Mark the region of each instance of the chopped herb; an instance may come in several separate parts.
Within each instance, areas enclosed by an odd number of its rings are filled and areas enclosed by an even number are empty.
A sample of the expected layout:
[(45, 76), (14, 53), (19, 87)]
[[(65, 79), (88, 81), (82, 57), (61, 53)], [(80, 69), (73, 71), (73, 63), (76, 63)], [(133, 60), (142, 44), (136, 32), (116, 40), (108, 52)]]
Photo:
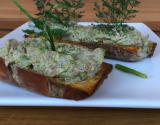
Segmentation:
[(59, 48), (63, 48), (67, 45), (63, 44), (61, 45), (56, 46)]
[(41, 52), (41, 54), (46, 52), (48, 50), (41, 48), (39, 48)]
[(31, 41), (37, 43), (37, 40), (35, 39)]
[(24, 55), (20, 57), (20, 60), (28, 61), (29, 59), (29, 57), (25, 55)]
[(73, 60), (71, 60), (69, 61), (73, 64), (77, 64), (76, 65), (78, 64), (77, 61)]
[(103, 49), (101, 48), (102, 51), (105, 57), (105, 49)]

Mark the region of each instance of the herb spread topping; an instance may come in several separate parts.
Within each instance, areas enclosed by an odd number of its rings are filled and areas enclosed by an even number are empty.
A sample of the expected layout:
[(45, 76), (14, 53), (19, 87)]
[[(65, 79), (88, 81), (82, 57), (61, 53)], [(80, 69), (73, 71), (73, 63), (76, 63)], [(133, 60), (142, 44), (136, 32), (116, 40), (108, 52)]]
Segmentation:
[(55, 41), (55, 45), (56, 51), (51, 51), (50, 44), (49, 42), (44, 42), (44, 40), (39, 38), (29, 38), (31, 39), (26, 39), (21, 42), (16, 41), (18, 40), (12, 39), (8, 40), (5, 47), (0, 49), (0, 57), (4, 58), (5, 60), (5, 64), (8, 66), (9, 63), (14, 63), (18, 66), (25, 69), (34, 71), (38, 73), (42, 74), (46, 76), (53, 77), (58, 81), (60, 80), (68, 82), (68, 83), (81, 81), (92, 77), (101, 69), (101, 65), (103, 61), (104, 55), (102, 49), (98, 48), (93, 51), (91, 51), (86, 48), (79, 46), (62, 43), (56, 43)]
[(114, 45), (123, 46), (132, 46), (139, 47), (144, 45), (148, 45), (148, 35), (144, 37), (143, 37), (139, 31), (132, 27), (134, 29), (129, 31), (127, 33), (122, 31), (121, 27), (117, 32), (115, 28), (112, 28), (113, 31), (116, 31), (116, 34), (114, 35), (113, 36), (112, 31), (108, 33), (106, 33), (106, 31), (99, 29), (98, 29), (94, 26), (91, 25), (86, 27), (78, 25), (73, 27), (64, 27), (64, 26), (59, 24), (51, 23), (51, 29), (57, 28), (66, 29), (69, 31), (63, 35), (62, 34), (60, 40), (61, 38), (64, 42), (66, 40), (78, 42), (99, 43)]

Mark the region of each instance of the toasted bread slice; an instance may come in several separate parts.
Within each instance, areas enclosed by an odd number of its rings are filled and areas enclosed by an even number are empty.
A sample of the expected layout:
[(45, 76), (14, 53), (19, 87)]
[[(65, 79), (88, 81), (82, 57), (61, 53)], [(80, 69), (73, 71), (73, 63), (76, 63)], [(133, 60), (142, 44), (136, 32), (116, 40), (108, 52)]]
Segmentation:
[[(151, 57), (153, 54), (157, 44), (153, 42), (148, 40), (149, 35), (143, 36), (142, 36), (141, 32), (132, 27), (131, 26), (126, 27), (127, 32), (125, 32), (120, 28), (113, 28), (112, 31), (115, 31), (114, 33), (110, 33), (111, 31), (105, 31), (104, 29), (108, 30), (108, 26), (102, 24), (101, 27), (103, 27), (102, 30), (99, 26), (99, 28), (94, 25), (83, 26), (81, 25), (75, 25), (75, 27), (67, 28), (63, 26), (52, 23), (50, 27), (55, 28), (69, 29), (67, 30), (69, 31), (64, 34), (60, 35), (54, 35), (54, 38), (56, 38), (60, 39), (60, 42), (73, 44), (78, 45), (85, 46), (91, 49), (102, 48), (105, 50), (105, 58), (112, 58), (127, 61), (132, 61), (132, 62), (141, 60), (148, 57)], [(129, 27), (133, 30), (128, 30)]]
[(108, 75), (112, 70), (113, 66), (110, 64), (104, 63), (103, 61), (101, 68), (101, 69), (93, 78), (89, 78), (83, 81), (75, 83), (67, 83), (63, 81), (58, 82), (53, 78), (44, 76), (44, 75), (39, 74), (32, 71), (26, 70), (16, 66), (13, 64), (11, 64), (7, 67), (3, 58), (0, 58), (0, 80), (23, 88), (30, 91), (47, 96), (66, 99), (81, 100), (86, 98), (92, 95), (100, 86), (103, 82), (108, 76)]
[[(139, 60), (143, 59), (139, 54), (140, 50), (142, 49), (137, 47), (137, 48), (122, 46), (109, 45), (105, 44), (88, 43), (82, 42), (65, 41), (63, 41), (61, 40), (60, 42), (67, 43), (71, 44), (84, 46), (90, 49), (102, 48), (105, 49), (105, 58), (110, 58), (117, 59), (121, 60), (134, 62), (135, 61), (141, 61)], [(148, 45), (150, 49), (150, 52), (147, 53), (147, 57), (151, 57), (152, 56), (157, 45), (157, 43), (155, 43), (151, 41), (150, 41)], [(145, 56), (144, 58), (146, 58)]]

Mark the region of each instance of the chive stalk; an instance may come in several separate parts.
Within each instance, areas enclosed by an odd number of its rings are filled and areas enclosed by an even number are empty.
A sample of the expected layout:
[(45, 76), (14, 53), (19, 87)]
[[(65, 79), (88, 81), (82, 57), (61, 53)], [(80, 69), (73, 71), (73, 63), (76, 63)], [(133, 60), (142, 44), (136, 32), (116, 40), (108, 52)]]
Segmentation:
[(51, 32), (50, 28), (47, 24), (46, 26), (46, 29), (48, 33), (49, 39), (49, 41), (51, 45), (52, 51), (55, 51), (54, 41), (53, 40), (53, 36)]
[(144, 74), (140, 72), (133, 69), (127, 67), (119, 64), (115, 64), (115, 67), (120, 70), (125, 72), (134, 74), (135, 75), (139, 76), (143, 78), (147, 78), (147, 75)]

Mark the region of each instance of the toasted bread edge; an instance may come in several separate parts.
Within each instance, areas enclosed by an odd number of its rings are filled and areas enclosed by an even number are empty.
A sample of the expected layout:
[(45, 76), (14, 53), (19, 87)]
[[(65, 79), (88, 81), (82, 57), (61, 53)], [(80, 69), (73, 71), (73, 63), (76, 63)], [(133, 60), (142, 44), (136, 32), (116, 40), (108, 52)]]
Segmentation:
[[(103, 62), (104, 67), (98, 73), (103, 71), (103, 72), (98, 82), (95, 82), (95, 85), (91, 92), (88, 92), (75, 87), (72, 87), (72, 85), (65, 83), (67, 84), (64, 84), (57, 82), (54, 81), (53, 78), (47, 77), (43, 75), (24, 69), (21, 68), (16, 66), (16, 67), (13, 68), (17, 70), (13, 72), (10, 65), (7, 67), (4, 62), (4, 58), (0, 58), (0, 80), (6, 82), (10, 84), (15, 85), (24, 89), (40, 94), (47, 96), (50, 96), (58, 98), (68, 99), (77, 100), (81, 100), (86, 98), (92, 95), (100, 86), (103, 82), (108, 76), (108, 75), (112, 70), (113, 66), (110, 64), (105, 63)], [(96, 75), (95, 76), (96, 78)]]

